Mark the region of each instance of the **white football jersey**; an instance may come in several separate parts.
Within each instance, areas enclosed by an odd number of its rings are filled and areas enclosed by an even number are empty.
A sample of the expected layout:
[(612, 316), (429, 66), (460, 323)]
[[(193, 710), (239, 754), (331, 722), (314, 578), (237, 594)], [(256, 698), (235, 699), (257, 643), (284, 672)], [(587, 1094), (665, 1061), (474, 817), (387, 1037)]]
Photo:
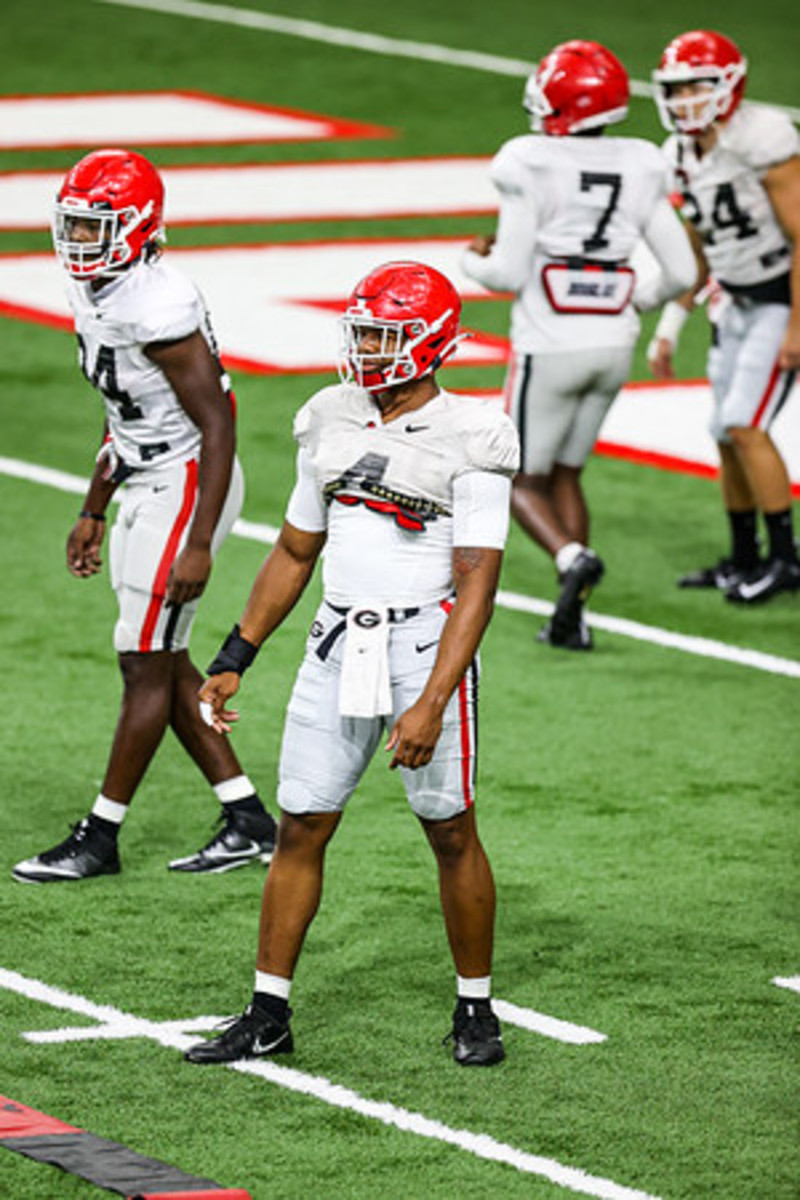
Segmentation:
[(81, 370), (103, 396), (112, 444), (119, 458), (131, 467), (160, 466), (194, 457), (199, 451), (201, 437), (160, 368), (145, 355), (145, 347), (154, 342), (181, 339), (200, 329), (215, 357), (218, 353), (204, 302), (195, 285), (162, 258), (150, 263), (141, 262), (93, 293), (90, 284), (67, 278), (68, 296), (74, 316)]
[(632, 345), (639, 333), (639, 319), (631, 303), (635, 279), (629, 258), (644, 236), (667, 276), (674, 273), (671, 294), (691, 286), (696, 271), (686, 235), (668, 203), (668, 173), (657, 146), (635, 138), (525, 135), (509, 140), (494, 157), (491, 173), (501, 201), (496, 241), (488, 257), (467, 250), (463, 259), (466, 272), (493, 289), (508, 288), (517, 294), (512, 311), (511, 339), (517, 352), (531, 353)]
[(800, 151), (800, 135), (787, 115), (770, 107), (743, 104), (719, 129), (718, 141), (708, 153), (698, 158), (695, 140), (685, 135), (671, 135), (663, 149), (675, 177), (675, 188), (682, 194), (684, 214), (694, 223), (704, 243), (704, 250), (713, 276), (723, 285), (746, 286), (758, 284), (788, 273), (792, 247), (777, 220), (762, 180), (768, 169), (793, 157)]
[[(324, 597), (336, 605), (349, 605), (366, 599), (395, 606), (412, 606), (435, 602), (452, 591), (452, 551), (458, 518), (453, 499), (460, 477), (479, 471), (510, 477), (519, 467), (519, 447), (516, 429), (500, 408), (491, 402), (441, 391), (424, 406), (384, 425), (373, 397), (361, 388), (338, 384), (319, 391), (297, 412), (294, 435), (312, 468), (318, 501), (318, 520), (309, 521), (297, 489), (287, 505), (287, 520), (301, 528), (328, 529), (323, 566)], [(505, 486), (496, 494), (504, 499), (498, 524), (507, 529), (508, 490)]]

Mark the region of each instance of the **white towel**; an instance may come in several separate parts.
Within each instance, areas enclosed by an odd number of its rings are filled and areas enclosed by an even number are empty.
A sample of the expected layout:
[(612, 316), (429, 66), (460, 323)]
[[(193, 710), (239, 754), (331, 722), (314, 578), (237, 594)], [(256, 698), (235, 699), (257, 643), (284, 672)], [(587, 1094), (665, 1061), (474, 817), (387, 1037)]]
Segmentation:
[(387, 608), (383, 605), (355, 605), (348, 611), (339, 690), (339, 710), (341, 716), (367, 718), (390, 713), (392, 709), (388, 656), (389, 625)]

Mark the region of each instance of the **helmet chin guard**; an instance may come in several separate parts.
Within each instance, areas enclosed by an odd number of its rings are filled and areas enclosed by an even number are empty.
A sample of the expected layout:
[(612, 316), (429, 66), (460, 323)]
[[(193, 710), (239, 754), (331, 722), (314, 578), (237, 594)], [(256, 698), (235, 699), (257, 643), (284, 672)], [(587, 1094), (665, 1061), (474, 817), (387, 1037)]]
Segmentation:
[(146, 246), (164, 239), (163, 212), (164, 188), (160, 175), (148, 160), (137, 153), (113, 149), (93, 152), (82, 159), (68, 172), (57, 195), (53, 209), (52, 232), (56, 253), (63, 266), (74, 279), (87, 280), (119, 274), (140, 258)]
[[(462, 301), (445, 275), (426, 265), (412, 262), (392, 262), (377, 268), (357, 285), (339, 322), (341, 335), (339, 372), (342, 382), (355, 384), (370, 392), (378, 392), (416, 380), (436, 371), (455, 350), (464, 336), (457, 333)], [(369, 350), (362, 347), (366, 332), (372, 335)]]

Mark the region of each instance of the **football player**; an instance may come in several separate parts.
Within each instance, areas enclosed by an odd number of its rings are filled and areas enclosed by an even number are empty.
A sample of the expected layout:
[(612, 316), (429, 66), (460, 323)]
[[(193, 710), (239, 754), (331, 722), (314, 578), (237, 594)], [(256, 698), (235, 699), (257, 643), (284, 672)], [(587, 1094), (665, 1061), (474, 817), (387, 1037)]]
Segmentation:
[(90, 812), (61, 844), (15, 865), (13, 877), (27, 883), (74, 881), (119, 871), (118, 834), (134, 794), (167, 728), (171, 727), (223, 804), (220, 831), (198, 853), (169, 863), (172, 869), (194, 872), (221, 872), (272, 853), (275, 826), (226, 740), (201, 720), (196, 693), (203, 679), (188, 655), (189, 632), (215, 555), (240, 510), (243, 494), (242, 472), (235, 455), (234, 418), (228, 380), (221, 367), (207, 312), (195, 286), (161, 257), (164, 185), (156, 169), (139, 154), (114, 148), (90, 153), (69, 171), (56, 197), (53, 225), (55, 251), (66, 273), (82, 371), (102, 396), (106, 416), (102, 446), (79, 514), (67, 540), (67, 568), (80, 579), (99, 573), (109, 502), (121, 484), (119, 512), (110, 536), (110, 570), (119, 610), (113, 639), (123, 680), (121, 709), (102, 786)]
[(275, 631), (305, 589), (323, 548), (323, 601), (314, 620), (286, 715), (279, 771), (280, 834), (263, 895), (254, 997), (245, 1012), (218, 1036), (188, 1050), (188, 1060), (212, 1064), (291, 1050), (289, 995), (297, 957), (320, 900), (325, 849), (340, 822), (344, 808), (388, 729), (385, 745), (437, 860), (444, 920), (458, 978), (458, 997), (452, 1024), (453, 1056), (462, 1065), (490, 1066), (504, 1057), (501, 1033), (489, 999), (495, 896), (492, 872), (477, 833), (474, 803), (479, 643), (491, 615), (509, 521), (510, 479), (519, 462), (515, 429), (504, 413), (483, 400), (451, 394), (439, 387), (435, 372), (457, 347), (460, 297), (447, 278), (424, 264), (394, 261), (376, 269), (357, 285), (343, 317), (342, 383), (315, 393), (296, 415), (297, 479), (278, 541), (260, 570), (241, 620), (223, 645), (201, 694), (218, 729), (226, 731), (238, 714), (228, 706), (260, 645)]
[[(629, 84), (625, 68), (609, 50), (593, 41), (573, 40), (553, 48), (527, 82), (523, 99), (534, 133), (510, 139), (494, 157), (490, 174), (501, 199), (496, 235), (474, 238), (462, 258), (465, 271), (489, 289), (513, 292), (511, 335), (513, 353), (506, 383), (506, 403), (521, 435), (522, 465), (513, 483), (512, 510), (525, 532), (554, 558), (560, 586), (555, 612), (538, 637), (552, 645), (577, 650), (592, 649), (591, 634), (583, 618), (583, 603), (604, 572), (603, 562), (589, 546), (589, 515), (580, 477), (605, 415), (628, 376), (639, 327), (637, 311), (655, 307), (691, 286), (698, 272), (689, 241), (668, 200), (667, 172), (656, 148), (641, 139), (600, 136), (627, 115)], [(638, 281), (629, 259), (642, 238), (661, 267)]]
[[(711, 314), (714, 336), (707, 363), (714, 398), (710, 430), (719, 446), (721, 491), (731, 535), (731, 553), (714, 565), (681, 577), (679, 586), (720, 588), (733, 603), (757, 603), (800, 588), (800, 571), (793, 536), (790, 483), (785, 464), (770, 435), (770, 427), (789, 395), (800, 360), (800, 141), (790, 117), (772, 107), (742, 103), (748, 63), (734, 42), (717, 32), (698, 30), (679, 35), (669, 43), (653, 76), (661, 119), (671, 135), (663, 146), (703, 269), (696, 289), (665, 307), (648, 352), (651, 368), (659, 379), (673, 377), (672, 357), (694, 297), (710, 275), (722, 293)], [(759, 560), (758, 513), (763, 517), (768, 541), (766, 561)]]

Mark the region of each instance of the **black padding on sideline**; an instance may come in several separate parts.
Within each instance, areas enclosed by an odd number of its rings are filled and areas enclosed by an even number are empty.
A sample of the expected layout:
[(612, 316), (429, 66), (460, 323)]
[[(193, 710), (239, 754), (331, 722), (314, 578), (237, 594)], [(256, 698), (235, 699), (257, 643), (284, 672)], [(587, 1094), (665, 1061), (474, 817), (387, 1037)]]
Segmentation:
[(71, 1133), (0, 1139), (0, 1145), (37, 1161), (58, 1167), (102, 1188), (128, 1196), (138, 1193), (157, 1194), (161, 1193), (224, 1190), (217, 1182), (189, 1175), (175, 1167), (139, 1154), (119, 1144), (82, 1131)]

